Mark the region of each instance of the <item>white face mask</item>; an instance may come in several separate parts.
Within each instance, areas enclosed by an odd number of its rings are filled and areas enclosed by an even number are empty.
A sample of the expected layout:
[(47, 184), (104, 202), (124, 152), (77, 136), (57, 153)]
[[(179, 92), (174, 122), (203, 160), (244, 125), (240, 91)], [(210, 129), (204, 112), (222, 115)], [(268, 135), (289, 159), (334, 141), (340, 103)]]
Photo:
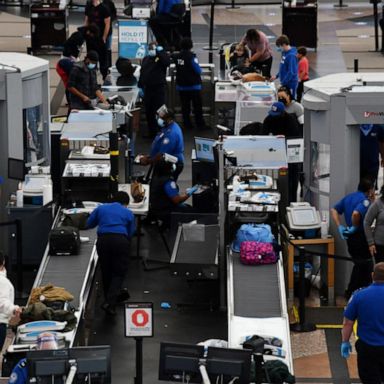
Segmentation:
[(87, 68), (91, 70), (96, 68), (96, 64), (94, 63), (90, 63), (86, 66), (89, 67)]
[(154, 49), (150, 49), (152, 50), (148, 50), (148, 55), (152, 57), (156, 56), (156, 50)]

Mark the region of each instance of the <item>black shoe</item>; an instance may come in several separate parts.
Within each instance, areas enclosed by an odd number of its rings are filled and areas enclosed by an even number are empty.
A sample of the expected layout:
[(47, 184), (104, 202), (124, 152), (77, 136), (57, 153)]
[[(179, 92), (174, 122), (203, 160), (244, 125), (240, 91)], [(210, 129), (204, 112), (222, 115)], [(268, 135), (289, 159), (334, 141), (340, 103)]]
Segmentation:
[(124, 288), (125, 289), (122, 289), (117, 297), (117, 303), (122, 303), (128, 300), (129, 300), (130, 296), (128, 289)]
[(107, 315), (114, 316), (116, 315), (116, 311), (115, 307), (110, 305), (110, 304), (106, 302), (101, 305), (101, 309), (103, 309), (105, 311)]

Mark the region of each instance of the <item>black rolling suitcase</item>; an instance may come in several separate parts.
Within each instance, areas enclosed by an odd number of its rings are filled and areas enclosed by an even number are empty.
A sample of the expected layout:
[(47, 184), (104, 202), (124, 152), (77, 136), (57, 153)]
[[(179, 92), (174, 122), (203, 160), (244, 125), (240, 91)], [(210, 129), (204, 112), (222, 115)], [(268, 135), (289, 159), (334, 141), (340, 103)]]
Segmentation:
[(61, 226), (51, 230), (49, 236), (49, 255), (77, 255), (79, 251), (80, 245), (80, 237), (78, 228), (67, 226)]

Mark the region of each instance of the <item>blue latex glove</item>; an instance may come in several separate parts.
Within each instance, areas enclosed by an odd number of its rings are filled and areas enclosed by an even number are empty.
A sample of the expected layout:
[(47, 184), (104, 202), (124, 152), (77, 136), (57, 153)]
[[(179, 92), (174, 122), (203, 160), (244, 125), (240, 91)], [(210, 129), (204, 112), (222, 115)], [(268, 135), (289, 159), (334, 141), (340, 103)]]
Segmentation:
[(352, 347), (349, 341), (346, 341), (341, 343), (341, 356), (346, 359), (349, 358), (350, 354), (352, 351)]
[(139, 88), (139, 93), (138, 94), (140, 98), (144, 98), (144, 90), (141, 88)]
[(358, 227), (354, 226), (350, 226), (352, 227), (348, 227), (345, 231), (345, 236), (349, 237), (347, 236), (354, 234), (358, 229)]
[(197, 185), (196, 185), (192, 187), (187, 189), (186, 192), (187, 195), (190, 196), (195, 192), (198, 190), (199, 186)]
[(344, 240), (348, 239), (347, 238), (345, 235), (345, 233), (347, 230), (347, 228), (343, 225), (339, 225), (338, 228), (339, 233), (341, 238)]
[(160, 52), (164, 50), (165, 49), (161, 46), (157, 46), (156, 49), (157, 52)]

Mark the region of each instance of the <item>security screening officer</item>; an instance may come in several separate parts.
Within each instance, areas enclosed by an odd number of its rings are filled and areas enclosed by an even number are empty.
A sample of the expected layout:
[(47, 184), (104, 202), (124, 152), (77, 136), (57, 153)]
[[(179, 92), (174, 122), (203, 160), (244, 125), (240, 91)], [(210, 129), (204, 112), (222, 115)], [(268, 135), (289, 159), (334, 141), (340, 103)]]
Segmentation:
[(349, 340), (353, 330), (354, 323), (357, 319), (357, 333), (358, 339), (355, 345), (357, 353), (357, 361), (359, 376), (363, 384), (380, 384), (384, 382), (384, 262), (377, 263), (372, 274), (373, 283), (368, 287), (359, 290), (354, 293), (344, 312), (344, 319), (342, 333), (341, 355), (345, 358), (349, 357), (352, 350)]
[(176, 66), (176, 90), (179, 91), (184, 127), (188, 129), (192, 129), (192, 125), (190, 117), (191, 111), (191, 102), (192, 104), (197, 128), (202, 130), (205, 129), (205, 123), (203, 118), (202, 99), (201, 93), (202, 85), (201, 76), (202, 70), (195, 54), (191, 51), (193, 47), (193, 41), (188, 37), (184, 37), (180, 42), (181, 50), (179, 53), (172, 56), (172, 58)]
[(165, 104), (166, 90), (166, 74), (167, 68), (170, 64), (170, 58), (164, 50), (162, 46), (157, 46), (154, 42), (149, 44), (148, 51), (148, 55), (143, 59), (140, 72), (140, 76), (138, 84), (139, 90), (139, 95), (143, 98), (146, 117), (150, 137), (154, 139), (159, 129), (156, 120), (156, 112), (161, 106)]
[(173, 174), (174, 181), (177, 181), (179, 175), (182, 171), (184, 166), (184, 140), (181, 128), (174, 120), (174, 112), (170, 110), (164, 105), (158, 111), (157, 123), (161, 130), (160, 130), (153, 141), (150, 154), (141, 156), (140, 161), (141, 164), (146, 165), (150, 164), (154, 165), (154, 176), (156, 173), (156, 163), (161, 160), (164, 154), (168, 154), (177, 158), (176, 168)]
[[(19, 361), (12, 371), (9, 379), (8, 384), (25, 384), (29, 383), (29, 376), (27, 363), (27, 359), (24, 358)], [(48, 332), (43, 332), (38, 335), (37, 342), (37, 350), (57, 350), (58, 346), (57, 339), (54, 333)]]
[(150, 214), (154, 215), (158, 218), (162, 220), (166, 227), (169, 227), (170, 221), (170, 214), (173, 212), (193, 212), (193, 208), (189, 205), (185, 204), (185, 201), (189, 199), (189, 197), (199, 189), (198, 185), (188, 188), (184, 193), (180, 193), (179, 188), (173, 176), (176, 170), (176, 164), (168, 161), (166, 159), (162, 159), (156, 164), (157, 171), (151, 182), (150, 195)]
[[(98, 227), (97, 233), (98, 237), (96, 247), (100, 262), (105, 301), (101, 308), (109, 315), (116, 315), (116, 310), (115, 308), (119, 301), (123, 301), (121, 297), (122, 293), (122, 286), (126, 274), (130, 252), (130, 240), (135, 231), (135, 221), (133, 213), (127, 207), (129, 204), (129, 195), (125, 192), (120, 191), (115, 194), (114, 202), (101, 205), (96, 208), (91, 214), (87, 221), (87, 227), (90, 228)], [(126, 290), (126, 298), (130, 297)]]
[[(371, 202), (374, 198), (374, 190), (372, 181), (369, 179), (361, 179), (357, 191), (349, 194), (339, 201), (335, 205), (331, 210), (331, 216), (338, 228), (341, 238), (347, 241), (348, 251), (354, 263), (348, 287), (345, 293), (346, 299), (349, 299), (353, 292), (357, 289), (368, 286), (371, 282), (371, 274), (373, 266), (373, 262), (369, 250), (368, 244), (364, 232), (363, 223), (365, 215)], [(347, 227), (341, 224), (341, 216), (343, 213)]]

